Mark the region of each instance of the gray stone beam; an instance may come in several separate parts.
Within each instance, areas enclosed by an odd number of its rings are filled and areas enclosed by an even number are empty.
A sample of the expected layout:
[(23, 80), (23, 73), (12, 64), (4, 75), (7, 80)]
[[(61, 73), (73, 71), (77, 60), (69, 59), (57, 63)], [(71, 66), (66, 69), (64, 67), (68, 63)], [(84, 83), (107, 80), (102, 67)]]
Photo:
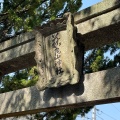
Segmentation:
[(80, 40), (84, 45), (85, 43), (85, 49), (88, 50), (93, 48), (100, 47), (104, 45), (110, 44), (117, 41), (120, 41), (120, 33), (119, 35), (120, 31), (120, 8), (116, 9), (112, 11), (101, 15), (90, 19), (86, 21), (82, 22), (78, 24), (77, 23), (78, 33), (81, 33), (82, 37), (82, 39)]
[(38, 112), (49, 111), (56, 110), (68, 107), (74, 107), (91, 106), (106, 103), (116, 102), (120, 102), (120, 67), (116, 68), (97, 72), (89, 74), (85, 74), (81, 79), (79, 83), (75, 85), (68, 85), (63, 87), (47, 89), (43, 91), (38, 91), (35, 86), (18, 90), (0, 94), (0, 118), (5, 117), (22, 115), (35, 113)]
[[(111, 2), (104, 0), (104, 1), (86, 9), (74, 14), (75, 23), (78, 29), (78, 33), (82, 35), (81, 37), (80, 35), (80, 42), (82, 42), (85, 46), (85, 50), (89, 50), (93, 48), (100, 47), (104, 45), (114, 43), (112, 42), (120, 41), (120, 10), (119, 5), (120, 7), (120, 1), (118, 0), (111, 0)], [(34, 48), (34, 40), (35, 36), (34, 32), (29, 32), (31, 33), (25, 33), (7, 41), (2, 43), (0, 43), (0, 76), (15, 71), (36, 65), (34, 58), (34, 53), (35, 55)]]
[(35, 36), (34, 32), (26, 32), (28, 33), (23, 33), (19, 35), (17, 35), (17, 36), (10, 39), (4, 42), (1, 42), (0, 45), (0, 53), (8, 50), (16, 47), (22, 45), (26, 43), (28, 43), (32, 41), (34, 41)]
[(114, 10), (120, 7), (120, 1), (118, 0), (113, 0), (109, 1), (107, 0), (103, 0), (103, 1), (96, 4), (87, 8), (82, 10), (79, 12), (74, 13), (74, 16), (75, 24), (78, 24), (87, 20), (98, 16), (109, 12)]
[(19, 70), (25, 68), (36, 65), (34, 58), (35, 55), (34, 50), (34, 46), (35, 36), (34, 32), (27, 32), (29, 33), (25, 33), (17, 36), (4, 42), (0, 43), (0, 76), (1, 76), (5, 74)]

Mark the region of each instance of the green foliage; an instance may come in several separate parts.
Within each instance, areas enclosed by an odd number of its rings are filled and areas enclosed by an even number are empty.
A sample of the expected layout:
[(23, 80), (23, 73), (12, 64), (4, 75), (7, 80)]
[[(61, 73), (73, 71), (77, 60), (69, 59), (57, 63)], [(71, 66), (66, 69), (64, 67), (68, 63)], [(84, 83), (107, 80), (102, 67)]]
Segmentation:
[(103, 61), (103, 54), (104, 52), (100, 49), (99, 48), (96, 52), (95, 57), (90, 67), (91, 67), (92, 71), (94, 72), (99, 70), (99, 68), (101, 68)]
[(47, 119), (45, 120), (75, 120), (78, 114), (84, 116), (86, 112), (87, 113), (88, 113), (92, 107), (85, 107), (83, 108), (76, 108), (78, 109), (74, 108), (69, 109), (67, 108), (63, 108), (60, 110), (58, 110), (50, 112), (39, 114), (41, 113), (36, 114), (35, 117), (37, 119), (43, 120), (45, 116)]
[(48, 20), (52, 20), (56, 18), (57, 17), (62, 17), (64, 13), (69, 11), (72, 12), (76, 12), (81, 6), (81, 0), (16, 0), (4, 0), (4, 8), (2, 12), (1, 14), (0, 12), (0, 37), (1, 35), (0, 41), (5, 41), (3, 40), (9, 39), (7, 38), (11, 36), (6, 36), (6, 34), (10, 33), (14, 28), (15, 34), (18, 34), (24, 31), (29, 31), (33, 30), (36, 26), (40, 26), (43, 22), (47, 22)]
[(14, 73), (12, 74), (14, 75), (8, 75), (4, 76), (1, 84), (2, 84), (0, 91), (0, 93), (11, 91), (16, 90), (23, 88), (28, 87), (35, 85), (35, 84), (38, 79), (38, 74), (37, 76), (34, 72), (36, 68), (34, 67), (31, 68), (22, 70), (21, 70)]
[[(84, 67), (85, 73), (89, 73), (98, 71), (108, 69), (114, 67), (116, 67), (120, 65), (120, 42), (115, 42), (117, 43), (114, 43), (110, 45), (106, 45), (100, 48), (97, 48), (92, 50), (88, 52), (86, 58), (85, 56)], [(106, 55), (108, 54), (110, 53), (110, 55)]]

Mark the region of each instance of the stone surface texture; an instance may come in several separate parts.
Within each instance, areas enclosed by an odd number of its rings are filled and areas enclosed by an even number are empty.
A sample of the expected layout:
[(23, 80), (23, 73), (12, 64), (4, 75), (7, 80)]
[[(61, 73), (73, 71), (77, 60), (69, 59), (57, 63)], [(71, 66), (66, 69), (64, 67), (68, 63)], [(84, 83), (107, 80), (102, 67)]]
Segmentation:
[[(82, 76), (78, 84), (72, 85), (68, 85), (57, 88), (49, 88), (40, 92), (35, 86), (5, 93), (0, 94), (0, 117), (10, 116), (14, 116), (39, 112), (42, 111), (49, 111), (63, 108), (64, 107), (73, 107), (88, 106), (105, 103), (116, 102), (120, 102), (120, 67), (107, 70), (89, 74)], [(77, 35), (80, 43), (83, 43), (85, 46), (85, 50), (89, 50), (93, 48), (100, 47), (104, 45), (113, 43), (114, 42), (120, 41), (120, 0), (113, 0), (109, 1), (105, 0), (104, 1), (86, 9), (78, 13), (74, 14), (75, 24), (77, 27), (78, 31)], [(37, 64), (34, 59), (35, 55), (35, 31), (30, 33), (26, 33), (4, 42), (0, 43), (0, 78), (5, 74), (29, 67)]]
[(120, 1), (118, 0), (113, 0), (109, 1), (107, 0), (103, 0), (103, 1), (96, 4), (80, 11), (81, 12), (74, 13), (74, 18), (75, 24), (78, 24), (87, 20), (101, 15), (114, 10), (115, 9), (119, 8), (120, 6)]
[[(37, 66), (39, 75), (39, 79), (36, 85), (39, 90), (42, 90), (46, 88), (57, 87), (59, 87), (68, 84), (75, 84), (79, 82), (80, 78), (80, 76), (83, 70), (82, 70), (84, 51), (84, 47), (80, 46), (80, 44), (77, 37), (77, 31), (74, 25), (74, 21), (73, 17), (70, 12), (67, 17), (65, 30), (61, 30), (52, 34), (48, 36), (42, 36), (44, 35), (40, 33), (42, 32), (38, 30), (36, 34), (35, 51), (36, 52), (35, 59), (37, 63)], [(61, 23), (61, 26), (57, 26), (55, 23), (53, 26), (59, 27), (63, 26), (62, 25)]]
[(95, 105), (104, 103), (119, 102), (120, 100), (120, 67), (116, 68), (115, 68), (84, 75), (81, 79), (78, 84), (74, 85), (67, 85), (63, 87), (55, 88), (50, 88), (39, 92), (35, 86), (18, 90), (0, 94), (0, 118), (4, 117), (5, 116), (14, 116), (27, 114), (34, 113), (42, 111), (50, 111), (60, 109), (64, 107), (78, 107)]

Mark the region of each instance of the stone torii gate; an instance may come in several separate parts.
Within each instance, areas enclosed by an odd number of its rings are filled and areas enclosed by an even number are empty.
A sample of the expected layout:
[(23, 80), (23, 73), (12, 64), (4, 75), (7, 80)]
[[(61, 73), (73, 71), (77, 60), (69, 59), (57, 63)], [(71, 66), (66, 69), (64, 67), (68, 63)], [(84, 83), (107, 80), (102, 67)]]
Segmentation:
[[(22, 115), (34, 113), (42, 111), (49, 111), (63, 108), (64, 107), (75, 107), (88, 106), (100, 104), (120, 101), (120, 68), (114, 68), (107, 70), (97, 72), (80, 76), (80, 81), (76, 84), (70, 85), (70, 84), (60, 87), (47, 89), (40, 91), (34, 86), (6, 93), (0, 94), (0, 118), (5, 117)], [(113, 0), (109, 1), (105, 0), (103, 2), (99, 3), (77, 13), (73, 14), (74, 23), (78, 31), (79, 37), (78, 42), (85, 45), (85, 50), (89, 50), (93, 48), (100, 47), (104, 45), (119, 41), (120, 41), (120, 0)], [(35, 54), (35, 48), (34, 50), (35, 43), (35, 39), (37, 39), (35, 32), (31, 32), (22, 34), (4, 42), (0, 43), (0, 76), (12, 72), (29, 67), (36, 65), (35, 58), (34, 60)], [(56, 32), (55, 28), (47, 32), (47, 34), (51, 35)], [(41, 26), (40, 30), (44, 35), (45, 30)], [(66, 30), (63, 25), (61, 30)], [(56, 20), (57, 23), (60, 23), (59, 20)], [(53, 31), (53, 33), (50, 32)], [(50, 24), (51, 25), (52, 21)]]

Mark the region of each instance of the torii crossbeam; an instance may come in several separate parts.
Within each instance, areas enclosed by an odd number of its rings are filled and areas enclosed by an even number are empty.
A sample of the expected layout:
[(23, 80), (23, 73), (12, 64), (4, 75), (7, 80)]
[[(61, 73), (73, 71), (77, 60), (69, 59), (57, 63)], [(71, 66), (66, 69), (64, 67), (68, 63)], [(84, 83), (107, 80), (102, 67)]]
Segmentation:
[[(105, 103), (116, 102), (120, 101), (120, 87), (119, 89), (120, 81), (120, 67), (108, 70), (102, 71), (81, 76), (81, 79), (78, 84), (72, 85), (67, 85), (59, 88), (55, 88), (47, 89), (42, 91), (38, 91), (35, 86), (1, 94), (0, 95), (0, 118), (4, 117), (21, 115), (39, 112), (42, 111), (46, 111), (60, 109), (63, 107), (71, 107), (88, 106)], [(85, 45), (85, 50), (89, 50), (93, 48), (100, 47), (104, 45), (113, 43), (114, 42), (120, 41), (120, 0), (113, 0), (109, 1), (105, 0), (104, 1), (86, 9), (74, 14), (74, 23), (77, 27), (78, 31), (81, 37), (79, 41)], [(5, 74), (36, 65), (34, 58), (35, 54), (34, 46), (35, 42), (35, 32), (28, 32), (30, 33), (25, 33), (18, 36), (14, 38), (1, 43), (0, 44), (0, 74), (1, 76)]]

